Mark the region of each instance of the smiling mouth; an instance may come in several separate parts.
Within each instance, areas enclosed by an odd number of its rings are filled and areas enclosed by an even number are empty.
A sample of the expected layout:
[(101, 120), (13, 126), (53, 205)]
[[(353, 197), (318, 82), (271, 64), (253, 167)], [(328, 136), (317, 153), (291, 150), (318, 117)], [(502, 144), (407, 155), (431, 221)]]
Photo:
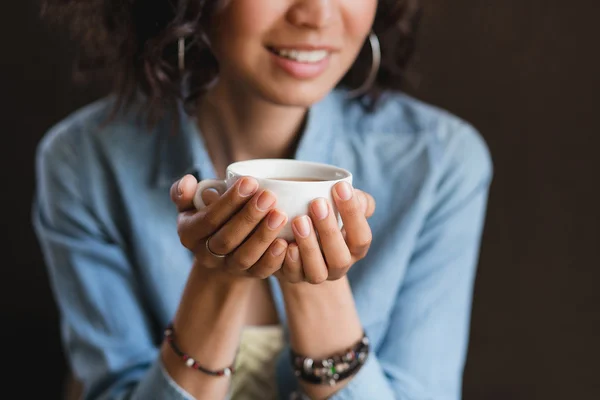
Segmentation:
[(330, 52), (326, 50), (310, 50), (288, 49), (278, 49), (271, 47), (266, 47), (270, 52), (280, 57), (301, 63), (314, 64), (321, 62), (329, 56)]

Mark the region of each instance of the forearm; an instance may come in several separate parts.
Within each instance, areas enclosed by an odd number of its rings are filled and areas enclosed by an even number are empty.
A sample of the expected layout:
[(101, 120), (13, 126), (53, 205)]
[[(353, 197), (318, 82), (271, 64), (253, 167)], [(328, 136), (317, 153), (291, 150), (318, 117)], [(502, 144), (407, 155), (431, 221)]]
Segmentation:
[[(335, 354), (339, 354), (355, 344), (362, 337), (363, 329), (357, 313), (348, 279), (345, 277), (336, 281), (329, 281), (318, 285), (281, 283), (289, 323), (291, 347), (298, 353), (314, 359), (325, 358)], [(317, 399), (327, 398), (347, 384), (351, 378), (332, 386), (306, 384), (301, 382), (304, 392), (312, 398)]]
[[(223, 276), (219, 276), (210, 271), (194, 266), (188, 280), (177, 312), (173, 322), (177, 344), (182, 351), (194, 358), (199, 365), (210, 370), (220, 370), (231, 365), (234, 360), (239, 343), (240, 333), (243, 326), (252, 281), (247, 279), (233, 279)], [(197, 399), (225, 399), (229, 386), (229, 377), (214, 377), (187, 367), (170, 347), (168, 343), (164, 342), (161, 349), (161, 356), (166, 369), (174, 381)]]

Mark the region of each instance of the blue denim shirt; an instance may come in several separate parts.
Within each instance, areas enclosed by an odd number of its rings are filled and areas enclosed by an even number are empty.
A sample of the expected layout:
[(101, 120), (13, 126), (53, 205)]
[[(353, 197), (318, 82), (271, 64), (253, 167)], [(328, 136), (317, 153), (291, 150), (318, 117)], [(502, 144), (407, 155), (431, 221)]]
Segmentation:
[[(468, 341), (472, 294), (492, 168), (488, 147), (473, 127), (453, 115), (403, 94), (386, 94), (375, 112), (367, 113), (356, 101), (346, 101), (343, 93), (335, 91), (312, 107), (295, 158), (334, 164), (352, 171), (355, 186), (374, 195), (378, 208), (370, 221), (374, 239), (368, 256), (353, 267), (348, 274), (360, 318), (372, 344), (372, 352), (365, 365), (346, 387), (333, 396), (332, 400), (459, 399)], [(169, 117), (150, 130), (131, 111), (103, 126), (113, 101), (108, 97), (79, 110), (52, 128), (39, 144), (37, 156), (37, 186), (33, 209), (34, 226), (41, 244), (61, 316), (62, 334), (68, 359), (77, 377), (85, 384), (85, 399), (193, 399), (166, 374), (158, 355), (163, 329), (174, 315), (192, 263), (192, 255), (180, 244), (176, 227), (177, 214), (169, 196), (170, 185), (186, 173), (195, 171), (202, 180), (216, 176), (194, 119), (184, 117), (178, 134), (172, 134)], [(276, 372), (280, 398), (287, 399), (298, 387), (288, 359), (289, 348), (282, 351)], [(286, 328), (286, 314), (277, 281), (272, 279), (273, 294), (282, 325)]]

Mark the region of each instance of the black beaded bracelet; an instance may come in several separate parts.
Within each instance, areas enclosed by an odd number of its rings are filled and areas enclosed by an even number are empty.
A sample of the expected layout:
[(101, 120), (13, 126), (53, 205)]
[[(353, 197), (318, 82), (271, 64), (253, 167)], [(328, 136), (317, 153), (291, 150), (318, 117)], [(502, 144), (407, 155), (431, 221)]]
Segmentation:
[(306, 382), (316, 384), (326, 384), (332, 386), (339, 382), (356, 374), (365, 362), (368, 357), (370, 349), (368, 337), (364, 333), (361, 340), (341, 354), (324, 359), (316, 360), (298, 354), (291, 350), (291, 360), (295, 375), (299, 378)]
[(187, 367), (197, 370), (205, 374), (218, 377), (225, 376), (231, 376), (234, 372), (234, 367), (233, 365), (220, 370), (214, 371), (207, 369), (201, 366), (190, 356), (182, 351), (178, 346), (175, 341), (175, 333), (172, 324), (169, 324), (164, 332), (164, 336), (167, 341), (172, 349), (185, 363)]

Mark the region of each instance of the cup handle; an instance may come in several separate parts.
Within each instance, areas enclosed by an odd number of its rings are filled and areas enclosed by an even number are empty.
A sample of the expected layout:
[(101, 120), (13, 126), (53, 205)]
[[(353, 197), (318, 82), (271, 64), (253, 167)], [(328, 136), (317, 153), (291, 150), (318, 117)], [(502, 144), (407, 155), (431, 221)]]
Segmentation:
[(224, 194), (227, 189), (227, 185), (225, 181), (219, 180), (208, 179), (199, 182), (193, 199), (193, 203), (196, 209), (200, 209), (206, 207), (205, 203), (202, 199), (202, 194), (205, 190), (210, 189), (215, 189), (220, 195)]

